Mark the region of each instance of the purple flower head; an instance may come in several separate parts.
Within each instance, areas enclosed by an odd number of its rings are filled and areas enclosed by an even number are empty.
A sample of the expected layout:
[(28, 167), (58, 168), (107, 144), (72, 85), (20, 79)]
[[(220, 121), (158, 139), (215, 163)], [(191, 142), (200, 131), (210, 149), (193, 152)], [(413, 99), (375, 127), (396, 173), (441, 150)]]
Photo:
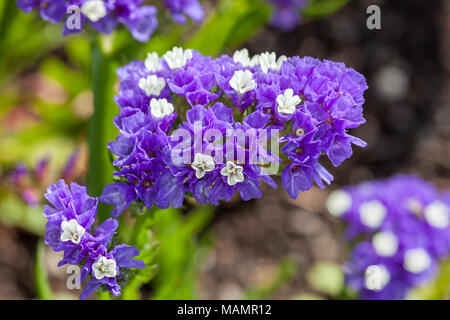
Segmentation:
[(343, 219), (347, 224), (347, 237), (351, 240), (362, 240), (352, 250), (350, 259), (345, 267), (348, 284), (360, 292), (360, 296), (365, 299), (404, 299), (410, 289), (432, 279), (436, 273), (439, 260), (449, 257), (450, 251), (450, 204), (446, 196), (441, 195), (433, 185), (414, 176), (398, 175), (386, 180), (368, 182), (333, 192), (327, 201), (327, 207), (330, 213)]
[(193, 197), (197, 202), (217, 205), (221, 201), (229, 201), (238, 191), (243, 201), (262, 197), (261, 182), (277, 187), (270, 175), (281, 174), (283, 184), (291, 197), (296, 198), (300, 192), (311, 188), (314, 182), (322, 189), (334, 179), (320, 163), (322, 155), (327, 155), (336, 166), (352, 155), (351, 143), (364, 146), (363, 142), (347, 133), (365, 122), (362, 114), (363, 94), (367, 87), (363, 76), (342, 64), (310, 58), (286, 57), (267, 52), (252, 57), (246, 49), (235, 52), (232, 57), (224, 55), (214, 59), (193, 50), (175, 47), (160, 57), (155, 53), (149, 53), (145, 61), (135, 61), (117, 71), (121, 83), (115, 100), (121, 110), (114, 121), (121, 134), (108, 146), (115, 156), (114, 164), (118, 169), (115, 173), (119, 181), (106, 187), (101, 200), (114, 206), (113, 216), (119, 215), (134, 201), (142, 201), (148, 209), (155, 205), (161, 208), (182, 206), (185, 197)]
[[(81, 32), (87, 23), (95, 30), (101, 33), (109, 34), (121, 24), (126, 27), (137, 41), (143, 42), (147, 42), (155, 31), (158, 26), (157, 10), (155, 6), (146, 4), (145, 0), (72, 0), (68, 1), (64, 0), (17, 0), (17, 6), (26, 13), (30, 13), (33, 9), (38, 9), (40, 13), (41, 18), (52, 23), (58, 23), (63, 22), (63, 35), (67, 35)], [(197, 0), (168, 0), (164, 2), (165, 7), (170, 11), (175, 22), (180, 23), (184, 23), (186, 19), (185, 15), (200, 23), (204, 17), (203, 9), (199, 4)]]
[(307, 5), (307, 0), (268, 0), (274, 6), (274, 10), (272, 14), (271, 21), (271, 25), (280, 30), (286, 32), (293, 30), (301, 21), (301, 10)]
[(121, 279), (124, 268), (145, 268), (144, 262), (130, 259), (140, 254), (135, 248), (123, 244), (115, 246), (112, 250), (108, 251), (111, 240), (118, 226), (118, 221), (110, 218), (94, 229), (94, 224), (97, 213), (98, 199), (87, 195), (86, 188), (75, 183), (71, 183), (69, 188), (62, 179), (49, 187), (45, 196), (51, 205), (45, 205), (43, 217), (47, 218), (45, 242), (56, 251), (63, 251), (63, 259), (59, 262), (59, 266), (66, 264), (82, 264), (81, 281), (91, 273), (92, 277), (81, 296), (82, 300), (90, 295), (94, 290), (103, 285), (115, 295), (120, 295), (120, 287), (117, 283), (117, 279)]

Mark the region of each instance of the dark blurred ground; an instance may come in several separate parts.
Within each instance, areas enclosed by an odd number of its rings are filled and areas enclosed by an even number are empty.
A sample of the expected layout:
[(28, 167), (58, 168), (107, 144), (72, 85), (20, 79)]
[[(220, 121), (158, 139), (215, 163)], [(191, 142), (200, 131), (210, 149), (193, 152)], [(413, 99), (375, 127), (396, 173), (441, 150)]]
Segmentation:
[[(450, 190), (450, 52), (450, 1), (388, 1), (360, 0), (354, 1), (337, 13), (320, 21), (306, 22), (291, 34), (281, 34), (274, 30), (265, 30), (252, 39), (247, 46), (251, 53), (276, 50), (277, 54), (309, 56), (343, 62), (365, 75), (369, 85), (364, 108), (367, 123), (354, 131), (354, 135), (368, 141), (367, 149), (354, 148), (354, 156), (338, 168), (333, 168), (329, 162), (323, 162), (335, 177), (333, 185), (324, 192), (316, 188), (300, 195), (296, 201), (289, 200), (285, 190), (266, 191), (262, 200), (221, 209), (212, 228), (217, 233), (217, 243), (202, 279), (203, 296), (209, 298), (243, 298), (248, 287), (263, 287), (275, 277), (280, 260), (288, 256), (298, 265), (295, 275), (281, 287), (275, 298), (293, 298), (302, 294), (315, 293), (306, 280), (307, 270), (318, 261), (342, 262), (345, 257), (345, 248), (340, 236), (340, 223), (325, 213), (324, 202), (330, 190), (343, 185), (384, 177), (400, 172), (417, 174), (426, 179), (434, 182), (441, 188)], [(366, 26), (366, 8), (372, 4), (380, 5), (382, 15), (382, 30), (368, 30)]]
[[(261, 32), (246, 45), (252, 53), (275, 51), (279, 55), (304, 55), (344, 62), (366, 76), (369, 86), (366, 96), (365, 113), (367, 123), (352, 133), (368, 142), (367, 149), (355, 148), (353, 157), (338, 168), (332, 168), (330, 163), (323, 163), (335, 176), (334, 184), (324, 192), (316, 188), (303, 194), (295, 201), (290, 200), (281, 188), (274, 191), (267, 189), (262, 200), (236, 204), (220, 209), (211, 227), (216, 243), (202, 273), (200, 285), (201, 298), (243, 298), (248, 288), (263, 286), (273, 278), (281, 261), (287, 258), (295, 262), (295, 274), (277, 291), (276, 298), (292, 298), (304, 293), (315, 293), (304, 278), (308, 269), (319, 260), (342, 262), (346, 252), (340, 237), (341, 224), (325, 213), (324, 202), (329, 191), (343, 185), (388, 176), (397, 172), (415, 173), (445, 189), (450, 189), (450, 106), (450, 1), (355, 0), (339, 12), (322, 20), (312, 22), (306, 21), (294, 32), (285, 35), (269, 28)], [(23, 230), (0, 226), (0, 299), (21, 299), (34, 297), (32, 261), (37, 237)], [(382, 11), (382, 29), (374, 32), (366, 28), (366, 7), (371, 4), (379, 4)], [(64, 288), (65, 275), (56, 266), (56, 257), (47, 250), (47, 264), (54, 289)]]

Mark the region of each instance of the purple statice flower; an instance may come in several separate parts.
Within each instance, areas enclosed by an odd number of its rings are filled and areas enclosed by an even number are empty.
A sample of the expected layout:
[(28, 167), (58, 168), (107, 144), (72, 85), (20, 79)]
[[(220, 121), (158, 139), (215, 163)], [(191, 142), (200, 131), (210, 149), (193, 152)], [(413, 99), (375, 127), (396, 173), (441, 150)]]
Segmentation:
[(268, 0), (269, 3), (274, 6), (274, 8), (271, 19), (271, 25), (280, 30), (287, 32), (292, 30), (301, 23), (301, 10), (307, 5), (307, 0)]
[(234, 53), (232, 57), (224, 55), (214, 59), (191, 49), (185, 50), (175, 47), (160, 57), (155, 53), (149, 53), (145, 61), (135, 61), (117, 70), (120, 81), (119, 94), (114, 98), (121, 111), (114, 121), (120, 133), (108, 148), (116, 157), (114, 161), (116, 182), (105, 187), (101, 200), (115, 206), (112, 216), (120, 215), (133, 201), (142, 202), (148, 209), (154, 205), (162, 208), (182, 206), (185, 196), (192, 197), (198, 202), (217, 205), (221, 201), (228, 201), (238, 192), (243, 200), (262, 197), (261, 183), (264, 182), (275, 188), (276, 184), (269, 175), (281, 174), (283, 185), (293, 199), (302, 191), (311, 188), (314, 182), (322, 188), (333, 180), (332, 175), (319, 163), (323, 155), (327, 156), (336, 167), (352, 154), (351, 144), (365, 146), (364, 142), (348, 134), (349, 130), (353, 129), (365, 122), (362, 114), (363, 94), (367, 87), (364, 77), (352, 69), (338, 63), (305, 57), (280, 57), (268, 52), (250, 57), (246, 49)]
[(204, 18), (204, 8), (200, 5), (198, 0), (164, 0), (164, 4), (170, 11), (172, 15), (174, 21), (178, 23), (183, 24), (187, 21), (186, 16), (190, 17), (192, 19), (197, 22), (201, 22)]
[(87, 195), (86, 188), (75, 183), (70, 183), (70, 188), (62, 179), (48, 188), (45, 196), (51, 205), (44, 206), (44, 216), (47, 220), (45, 242), (58, 252), (63, 251), (63, 258), (58, 265), (71, 264), (82, 264), (80, 279), (82, 282), (90, 273), (91, 277), (80, 297), (84, 299), (102, 285), (116, 296), (120, 294), (120, 287), (117, 280), (122, 278), (125, 268), (145, 268), (143, 261), (130, 259), (140, 254), (136, 248), (123, 244), (107, 249), (118, 226), (118, 221), (110, 218), (94, 229), (99, 199)]
[[(141, 42), (147, 42), (158, 27), (157, 10), (155, 6), (146, 4), (146, 0), (30, 0), (17, 0), (17, 6), (25, 12), (28, 13), (35, 9), (39, 9), (40, 15), (44, 20), (54, 23), (64, 22), (63, 31), (64, 35), (81, 32), (84, 28), (87, 23), (95, 30), (101, 33), (109, 34), (121, 24), (127, 28), (135, 39)], [(197, 22), (203, 21), (204, 14), (203, 9), (199, 4), (197, 0), (166, 0), (163, 4), (171, 13), (175, 22), (182, 23), (186, 22), (185, 14)]]
[[(17, 163), (16, 167), (8, 175), (10, 184), (15, 192), (20, 195), (23, 200), (30, 206), (36, 206), (41, 202), (49, 179), (51, 179), (49, 174), (50, 160), (50, 156), (45, 156), (37, 160), (34, 168), (29, 168), (25, 163)], [(76, 148), (67, 161), (63, 168), (60, 172), (57, 172), (57, 177), (66, 180), (71, 180), (74, 173), (74, 169), (79, 159), (79, 150)]]
[(436, 273), (439, 261), (450, 256), (450, 203), (448, 195), (441, 195), (433, 185), (414, 176), (397, 175), (388, 179), (362, 183), (357, 186), (346, 187), (331, 194), (327, 201), (327, 208), (330, 213), (341, 218), (347, 225), (346, 237), (350, 241), (357, 241), (357, 245), (351, 250), (349, 262), (345, 266), (348, 285), (357, 290), (363, 299), (405, 299), (410, 289), (432, 279)]

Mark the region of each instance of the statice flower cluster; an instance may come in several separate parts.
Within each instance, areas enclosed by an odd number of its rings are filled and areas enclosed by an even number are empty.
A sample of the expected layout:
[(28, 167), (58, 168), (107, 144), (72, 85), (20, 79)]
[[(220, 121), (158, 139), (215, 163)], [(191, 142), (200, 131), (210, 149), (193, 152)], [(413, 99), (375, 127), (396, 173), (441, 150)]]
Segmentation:
[[(8, 188), (12, 189), (17, 194), (30, 206), (37, 206), (40, 202), (42, 200), (45, 189), (48, 184), (48, 180), (54, 178), (49, 170), (50, 156), (44, 156), (38, 160), (33, 168), (31, 168), (24, 163), (20, 162), (16, 164), (14, 169), (10, 172), (7, 175)], [(76, 172), (75, 168), (78, 160), (79, 160), (79, 150), (75, 149), (67, 160), (61, 171), (56, 173), (58, 177), (67, 180), (72, 180)]]
[(142, 202), (149, 209), (154, 205), (160, 208), (181, 207), (185, 197), (193, 197), (197, 202), (218, 205), (220, 200), (229, 201), (237, 191), (243, 200), (262, 197), (261, 185), (262, 181), (276, 189), (276, 184), (270, 175), (281, 173), (282, 182), (291, 197), (296, 198), (300, 191), (311, 189), (314, 181), (321, 189), (334, 178), (318, 161), (326, 155), (336, 167), (352, 155), (352, 144), (364, 147), (365, 143), (356, 137), (349, 135), (348, 131), (364, 123), (363, 112), (363, 93), (367, 88), (365, 77), (341, 63), (307, 57), (277, 57), (273, 52), (250, 56), (246, 49), (234, 52), (233, 56), (223, 55), (215, 59), (190, 49), (185, 50), (175, 47), (160, 57), (155, 53), (149, 53), (145, 61), (135, 61), (117, 70), (121, 82), (118, 95), (114, 98), (121, 110), (114, 122), (120, 132), (116, 140), (109, 144), (109, 149), (116, 157), (113, 163), (117, 170), (115, 183), (106, 186), (101, 201), (116, 206), (111, 215), (118, 216), (134, 201)]
[[(81, 32), (84, 28), (87, 23), (95, 30), (101, 33), (109, 34), (121, 24), (127, 28), (135, 39), (141, 42), (147, 42), (154, 32), (158, 25), (157, 10), (156, 6), (147, 4), (146, 0), (17, 0), (17, 6), (25, 12), (28, 13), (35, 9), (39, 10), (41, 18), (52, 23), (57, 23), (64, 22), (63, 31), (64, 35)], [(178, 23), (186, 23), (186, 16), (198, 22), (202, 21), (204, 17), (204, 10), (197, 0), (160, 0), (160, 5), (168, 10), (172, 16), (174, 21)]]
[(307, 4), (307, 0), (267, 0), (274, 8), (271, 19), (271, 25), (280, 30), (287, 32), (292, 30), (300, 24), (301, 20), (301, 11)]
[(450, 256), (450, 227), (449, 223), (450, 205), (450, 193), (442, 194), (431, 184), (415, 176), (405, 175), (397, 175), (388, 179), (368, 182), (334, 191), (327, 200), (327, 206), (330, 213), (341, 218), (347, 225), (346, 236), (349, 242), (357, 243), (351, 250), (349, 261), (345, 266), (346, 275), (349, 286), (357, 290), (363, 299), (404, 299), (411, 288), (425, 283), (433, 278), (437, 271), (439, 261)]
[(52, 247), (54, 251), (62, 251), (64, 255), (58, 266), (68, 264), (75, 265), (80, 264), (82, 267), (79, 281), (83, 281), (89, 274), (91, 279), (87, 283), (80, 297), (81, 299), (85, 299), (98, 288), (103, 287), (115, 295), (120, 295), (120, 286), (118, 282), (122, 280), (127, 268), (144, 268), (145, 264), (141, 260), (130, 259), (140, 254), (136, 248), (123, 244), (111, 246), (111, 241), (118, 226), (118, 220), (110, 218), (95, 228), (94, 225), (97, 213), (98, 199), (87, 195), (86, 188), (75, 183), (70, 183), (70, 189), (64, 180), (60, 180), (49, 187), (45, 196), (51, 205), (46, 205), (44, 209), (44, 216), (47, 220), (45, 242)]

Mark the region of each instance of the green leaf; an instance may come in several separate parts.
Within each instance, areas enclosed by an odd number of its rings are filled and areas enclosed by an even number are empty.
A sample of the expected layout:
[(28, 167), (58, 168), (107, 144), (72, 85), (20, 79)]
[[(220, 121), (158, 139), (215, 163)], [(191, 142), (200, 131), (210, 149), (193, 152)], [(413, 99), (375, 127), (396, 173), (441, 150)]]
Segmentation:
[(128, 282), (124, 288), (122, 292), (121, 299), (124, 300), (135, 300), (140, 299), (140, 294), (139, 290), (142, 285), (151, 281), (156, 274), (158, 269), (157, 265), (150, 265), (142, 269), (137, 272)]
[(216, 6), (213, 12), (195, 35), (186, 43), (185, 47), (195, 49), (200, 51), (204, 54), (214, 56), (221, 52), (222, 49), (228, 45), (234, 47), (239, 45), (244, 42), (250, 37), (263, 25), (267, 22), (270, 13), (270, 9), (265, 2), (258, 0), (221, 0)]
[(308, 273), (307, 278), (311, 286), (312, 286), (317, 290), (324, 293), (334, 297), (340, 294), (344, 288), (344, 275), (341, 268), (338, 264), (330, 262), (319, 262), (312, 266)]
[(310, 0), (306, 8), (302, 11), (302, 15), (309, 18), (320, 18), (329, 15), (338, 10), (348, 3), (351, 0)]
[(52, 291), (48, 280), (44, 262), (44, 251), (45, 245), (43, 241), (39, 240), (37, 244), (35, 260), (34, 272), (35, 278), (35, 284), (38, 298), (42, 300), (52, 300), (54, 299)]

